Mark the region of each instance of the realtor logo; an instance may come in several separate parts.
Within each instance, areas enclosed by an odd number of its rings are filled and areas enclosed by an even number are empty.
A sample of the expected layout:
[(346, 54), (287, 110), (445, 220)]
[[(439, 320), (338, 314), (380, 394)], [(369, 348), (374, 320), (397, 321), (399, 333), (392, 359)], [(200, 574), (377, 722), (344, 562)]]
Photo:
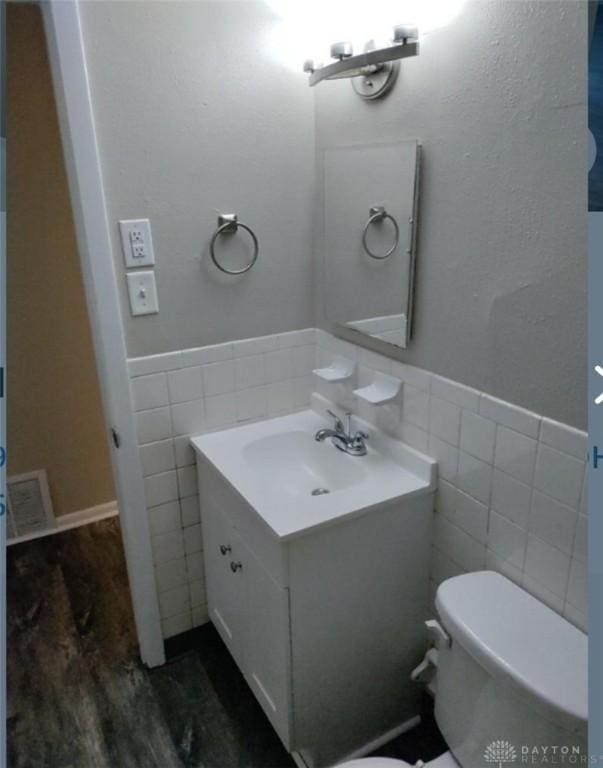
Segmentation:
[(507, 741), (503, 740), (495, 740), (488, 745), (484, 752), (484, 758), (486, 762), (498, 764), (498, 768), (503, 768), (504, 764), (516, 762), (517, 758), (517, 753), (515, 747)]

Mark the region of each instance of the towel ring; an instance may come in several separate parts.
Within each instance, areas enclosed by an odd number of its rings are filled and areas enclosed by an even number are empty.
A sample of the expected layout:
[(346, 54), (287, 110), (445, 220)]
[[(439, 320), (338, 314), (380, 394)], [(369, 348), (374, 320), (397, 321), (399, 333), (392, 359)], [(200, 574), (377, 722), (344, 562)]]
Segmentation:
[[(218, 228), (212, 237), (210, 243), (210, 254), (213, 262), (216, 267), (225, 274), (234, 275), (239, 275), (247, 272), (253, 267), (257, 260), (259, 253), (259, 246), (257, 237), (251, 228), (247, 225), (238, 221), (237, 214), (220, 214), (218, 217)], [(235, 234), (239, 227), (248, 232), (253, 242), (254, 252), (250, 262), (245, 266), (240, 269), (235, 270), (224, 267), (218, 260), (215, 253), (215, 246), (218, 236), (225, 234)]]
[[(400, 233), (398, 224), (394, 217), (386, 211), (385, 206), (374, 206), (370, 208), (369, 217), (363, 230), (362, 241), (364, 249), (371, 258), (378, 260), (383, 260), (388, 258), (396, 249), (399, 243), (399, 239)], [(389, 219), (392, 223), (395, 229), (395, 241), (391, 248), (383, 254), (375, 254), (369, 247), (367, 241), (367, 236), (370, 226), (375, 222), (384, 220)]]

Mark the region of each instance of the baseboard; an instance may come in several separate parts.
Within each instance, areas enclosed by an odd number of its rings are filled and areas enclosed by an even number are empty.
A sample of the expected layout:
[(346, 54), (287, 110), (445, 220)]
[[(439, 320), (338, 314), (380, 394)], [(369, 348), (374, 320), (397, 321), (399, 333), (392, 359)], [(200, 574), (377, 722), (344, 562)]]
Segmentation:
[(71, 513), (59, 516), (55, 518), (55, 525), (32, 533), (26, 534), (12, 538), (7, 538), (7, 545), (15, 544), (59, 533), (85, 525), (116, 516), (119, 514), (117, 501), (113, 501)]
[(293, 760), (298, 768), (309, 768), (307, 764), (304, 760), (300, 753), (296, 751), (290, 753)]
[[(335, 768), (350, 761), (359, 759), (365, 757), (404, 733), (419, 725), (421, 721), (420, 715), (416, 715), (371, 741), (349, 754), (339, 760), (330, 768)], [(301, 753), (294, 751), (291, 755), (298, 768), (309, 768)]]
[(339, 761), (341, 763), (365, 757), (404, 733), (419, 725), (421, 721), (420, 715), (416, 715), (387, 732), (346, 756), (346, 757)]

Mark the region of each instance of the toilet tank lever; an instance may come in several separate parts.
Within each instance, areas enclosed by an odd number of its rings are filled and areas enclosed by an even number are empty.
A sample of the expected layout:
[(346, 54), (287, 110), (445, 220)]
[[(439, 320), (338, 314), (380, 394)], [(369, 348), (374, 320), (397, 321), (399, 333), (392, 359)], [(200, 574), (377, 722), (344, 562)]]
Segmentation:
[(443, 646), (447, 648), (451, 647), (451, 638), (436, 619), (426, 620), (425, 625), (431, 638), (433, 639), (437, 648)]
[(419, 665), (412, 670), (410, 677), (411, 681), (415, 682), (419, 681), (426, 671), (434, 669), (437, 669), (438, 663), (438, 651), (434, 648), (430, 648)]

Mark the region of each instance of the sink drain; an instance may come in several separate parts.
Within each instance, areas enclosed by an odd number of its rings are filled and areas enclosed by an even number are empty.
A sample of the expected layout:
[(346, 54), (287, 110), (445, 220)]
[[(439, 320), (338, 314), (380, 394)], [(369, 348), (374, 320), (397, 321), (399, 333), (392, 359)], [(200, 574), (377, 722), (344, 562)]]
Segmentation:
[(311, 493), (312, 496), (318, 496), (328, 494), (330, 493), (329, 489), (319, 487), (312, 490)]

